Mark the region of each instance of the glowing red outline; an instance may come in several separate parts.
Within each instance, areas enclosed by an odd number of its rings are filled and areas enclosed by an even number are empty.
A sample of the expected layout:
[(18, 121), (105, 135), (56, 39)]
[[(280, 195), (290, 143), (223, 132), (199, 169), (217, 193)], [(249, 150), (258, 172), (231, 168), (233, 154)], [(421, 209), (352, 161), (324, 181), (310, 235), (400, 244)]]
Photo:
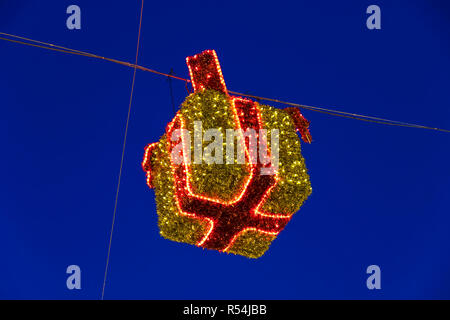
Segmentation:
[[(194, 213), (189, 213), (182, 210), (180, 195), (183, 191), (179, 190), (179, 179), (176, 173), (176, 166), (173, 161), (171, 152), (174, 143), (171, 139), (171, 133), (177, 121), (179, 121), (180, 129), (185, 129), (185, 123), (181, 114), (177, 113), (174, 118), (168, 125), (166, 129), (167, 139), (166, 147), (170, 157), (171, 170), (174, 181), (173, 187), (175, 200), (178, 210), (182, 215), (199, 220), (205, 221), (209, 224), (209, 228), (202, 237), (195, 245), (202, 246), (209, 237), (214, 228), (215, 224), (214, 219), (207, 217), (199, 216)], [(249, 185), (253, 178), (258, 165), (250, 164), (250, 173), (240, 193), (236, 198), (229, 201), (225, 201), (194, 194), (190, 183), (191, 177), (190, 166), (184, 151), (185, 147), (184, 135), (181, 135), (183, 146), (184, 177), (182, 178), (186, 183), (186, 191), (189, 196), (205, 201), (218, 203), (224, 206), (228, 206), (240, 201), (247, 191)], [(234, 115), (234, 121), (237, 129), (240, 129), (240, 142), (244, 144), (244, 148), (247, 160), (250, 159), (249, 155), (249, 151), (244, 139), (240, 118), (236, 108), (235, 101), (239, 100), (251, 103), (257, 116), (258, 124), (259, 128), (263, 128), (262, 123), (261, 114), (258, 103), (248, 99), (228, 95), (217, 55), (214, 50), (208, 50), (203, 53), (211, 53), (214, 55), (215, 65), (222, 84), (229, 99)], [(275, 180), (269, 188), (265, 192), (258, 204), (250, 210), (250, 214), (283, 219), (290, 219), (292, 215), (266, 213), (258, 210), (266, 202), (267, 198), (272, 190), (278, 183), (281, 179), (277, 170), (275, 173)], [(228, 251), (233, 245), (236, 239), (242, 234), (249, 231), (256, 231), (264, 234), (273, 235), (277, 235), (281, 230), (274, 232), (252, 227), (246, 227), (235, 234), (225, 249), (218, 251)], [(198, 84), (194, 81), (193, 72), (189, 63), (191, 57), (186, 58), (191, 78), (191, 82), (195, 91), (206, 89), (202, 84), (198, 89)], [(145, 166), (149, 160), (149, 154), (155, 147), (158, 142), (147, 145), (145, 152), (144, 158), (142, 165), (145, 171)], [(151, 188), (151, 167), (148, 167), (147, 174), (147, 183)], [(192, 58), (197, 58), (197, 54)]]
[[(179, 197), (180, 197), (179, 192), (177, 192), (178, 178), (175, 172), (175, 165), (171, 156), (171, 168), (174, 181), (175, 199), (179, 212), (186, 216), (200, 220), (207, 221), (209, 228), (201, 240), (198, 241), (196, 245), (200, 247), (207, 241), (215, 225), (215, 221), (213, 219), (206, 217), (200, 217), (193, 213), (188, 213), (182, 210)], [(250, 210), (252, 214), (275, 218), (289, 219), (293, 216), (289, 215), (272, 214), (259, 211), (260, 206), (264, 203), (272, 190), (280, 180), (278, 171), (275, 175), (275, 181), (266, 191), (260, 202), (252, 209)], [(217, 199), (209, 198), (199, 195), (193, 194), (189, 187), (187, 189), (189, 195), (196, 198), (206, 201), (215, 202), (225, 206), (230, 205), (240, 200), (247, 190), (249, 184), (253, 177), (257, 166), (252, 166), (251, 174), (246, 182), (245, 186), (236, 200), (227, 202)], [(231, 248), (237, 238), (243, 233), (251, 230), (271, 235), (277, 235), (281, 230), (277, 232), (265, 231), (267, 230), (249, 227), (237, 232), (225, 249), (221, 250), (225, 252)], [(243, 101), (248, 101), (252, 102), (258, 117), (258, 123), (261, 128), (262, 126), (260, 111), (255, 102), (250, 100), (237, 97), (232, 97), (232, 107), (236, 115), (238, 113), (234, 104), (234, 99), (239, 99)], [(184, 153), (185, 147), (183, 137), (181, 134), (183, 146), (183, 154), (186, 177), (186, 185), (187, 187), (191, 177), (188, 164), (186, 155)], [(169, 131), (167, 132), (170, 136), (176, 120), (180, 121), (180, 129), (185, 129), (184, 120), (180, 114), (177, 114), (177, 116), (171, 124)], [(169, 145), (168, 151), (171, 155), (171, 150), (172, 143), (167, 144)], [(244, 142), (244, 147), (247, 155), (248, 155), (248, 149)], [(239, 128), (242, 128), (239, 122)]]
[(142, 167), (146, 173), (146, 181), (147, 185), (151, 188), (153, 188), (153, 186), (151, 182), (151, 164), (150, 162), (149, 167), (146, 171), (147, 161), (151, 160), (149, 158), (149, 153), (153, 151), (156, 146), (157, 146), (158, 142), (156, 142), (154, 143), (148, 144), (145, 149), (144, 158), (142, 162)]
[[(221, 84), (223, 85), (224, 93), (228, 95), (228, 93), (223, 76), (219, 61), (216, 53), (215, 50), (206, 50), (201, 53), (203, 54), (207, 54), (212, 53), (214, 57), (215, 65), (219, 75)], [(199, 89), (197, 86), (197, 84), (193, 75), (193, 71), (192, 71), (190, 63), (189, 63), (191, 59), (195, 59), (198, 57), (198, 53), (192, 57), (188, 57), (186, 58), (186, 62), (188, 66), (190, 76), (192, 85), (195, 93), (195, 91), (206, 89), (205, 88), (202, 84)]]

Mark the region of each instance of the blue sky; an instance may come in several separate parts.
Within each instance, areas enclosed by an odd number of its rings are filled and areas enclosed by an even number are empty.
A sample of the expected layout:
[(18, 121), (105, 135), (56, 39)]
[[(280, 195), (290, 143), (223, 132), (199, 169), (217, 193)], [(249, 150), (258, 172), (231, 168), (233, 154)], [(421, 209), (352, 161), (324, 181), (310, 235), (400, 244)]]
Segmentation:
[[(173, 116), (167, 79), (138, 70), (137, 75), (105, 299), (339, 299), (450, 298), (450, 166), (450, 135), (432, 131), (376, 125), (304, 111), (311, 123), (312, 145), (301, 145), (314, 189), (311, 196), (262, 258), (251, 260), (169, 241), (159, 237), (154, 192), (147, 188), (140, 164), (146, 143), (157, 141)], [(185, 57), (209, 49), (216, 49), (229, 90), (450, 129), (450, 42), (450, 5), (445, 1), (222, 1), (198, 1), (166, 2), (146, 0), (138, 64), (188, 78)], [(100, 299), (132, 74), (131, 68), (87, 58), (60, 54), (1, 41), (0, 71), (2, 164), (3, 170), (0, 191), (0, 299)], [(126, 61), (134, 61), (140, 1), (0, 1), (0, 31), (37, 39)], [(382, 30), (367, 30), (365, 9), (373, 3), (381, 6)], [(66, 289), (66, 267), (76, 263), (82, 270), (82, 290)], [(78, 4), (82, 12), (82, 30), (66, 29), (66, 6)], [(366, 267), (373, 264), (380, 265), (382, 290), (366, 289)], [(173, 81), (175, 103), (179, 106), (187, 94), (183, 82)]]

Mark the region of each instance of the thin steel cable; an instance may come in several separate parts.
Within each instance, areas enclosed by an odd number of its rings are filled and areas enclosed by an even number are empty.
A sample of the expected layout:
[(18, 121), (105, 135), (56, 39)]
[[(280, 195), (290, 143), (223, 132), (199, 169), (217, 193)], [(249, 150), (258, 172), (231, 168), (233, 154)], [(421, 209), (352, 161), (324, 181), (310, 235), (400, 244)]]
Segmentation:
[(316, 107), (283, 101), (277, 99), (269, 98), (246, 94), (236, 92), (232, 91), (227, 91), (230, 93), (247, 97), (274, 102), (286, 105), (294, 106), (321, 113), (328, 114), (335, 116), (353, 119), (362, 121), (396, 126), (405, 127), (418, 128), (437, 131), (443, 132), (450, 133), (450, 130), (416, 124), (398, 121), (365, 115), (351, 113), (340, 111), (324, 108)]
[(14, 35), (8, 33), (0, 32), (0, 35), (2, 35), (17, 39), (29, 41), (29, 43), (27, 42), (0, 37), (0, 40), (2, 40), (18, 44), (40, 48), (63, 53), (82, 56), (94, 58), (107, 61), (118, 64), (133, 68), (136, 68), (140, 70), (154, 73), (159, 75), (168, 76), (172, 78), (184, 81), (191, 82), (187, 79), (182, 78), (174, 75), (170, 75), (135, 64), (129, 62), (123, 61), (117, 59), (109, 58), (95, 54), (65, 47), (41, 41), (35, 40), (28, 38)]
[[(450, 130), (399, 121), (377, 117), (359, 114), (340, 111), (336, 110), (305, 105), (284, 101), (277, 99), (263, 97), (231, 91), (229, 93), (256, 99), (274, 102), (286, 105), (294, 106), (312, 111), (326, 114), (334, 116), (374, 123), (394, 126), (416, 128), (450, 133)], [(186, 84), (190, 82), (190, 80), (170, 74), (163, 73), (155, 70), (127, 62), (105, 57), (90, 53), (36, 40), (31, 39), (2, 32), (0, 34), (17, 39), (28, 41), (33, 43), (27, 43), (22, 41), (9, 39), (0, 37), (0, 40), (10, 41), (11, 42), (51, 50), (64, 53), (90, 57), (98, 59), (104, 60), (136, 69), (153, 73), (175, 79), (185, 81), (187, 90), (189, 94), (189, 91)]]
[[(104, 296), (107, 278), (111, 249), (115, 220), (116, 216), (119, 193), (124, 159), (127, 137), (128, 130), (134, 91), (135, 84), (136, 72), (137, 68), (135, 66), (134, 69), (132, 80), (128, 111), (126, 124), (123, 143), (120, 167), (116, 192), (114, 209), (110, 234), (106, 263), (102, 291), (101, 300), (103, 300)], [(138, 37), (137, 41), (135, 61), (135, 65), (137, 66), (140, 43), (141, 32), (143, 12), (144, 0), (142, 0), (141, 7), (139, 25)]]

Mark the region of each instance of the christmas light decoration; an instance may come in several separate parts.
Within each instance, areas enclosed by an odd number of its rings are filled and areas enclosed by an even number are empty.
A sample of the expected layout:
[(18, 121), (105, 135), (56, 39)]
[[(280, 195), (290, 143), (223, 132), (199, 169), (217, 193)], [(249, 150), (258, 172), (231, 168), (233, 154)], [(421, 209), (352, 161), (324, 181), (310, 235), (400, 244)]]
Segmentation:
[[(168, 125), (165, 133), (158, 142), (150, 144), (146, 147), (142, 166), (147, 175), (147, 185), (155, 190), (160, 232), (163, 237), (171, 240), (193, 244), (205, 248), (257, 258), (261, 256), (310, 194), (312, 190), (296, 132), (300, 133), (303, 140), (310, 143), (309, 124), (297, 108), (276, 109), (244, 98), (230, 96), (227, 91), (217, 56), (214, 50), (208, 50), (186, 59), (194, 92), (188, 96), (174, 118)], [(227, 142), (213, 140), (216, 145), (214, 152), (220, 151), (226, 155), (231, 137), (232, 149), (241, 147), (245, 152), (245, 162), (241, 163), (234, 157), (229, 163), (208, 163), (196, 161), (204, 149), (204, 158), (211, 142), (201, 137), (211, 128), (227, 138)], [(259, 148), (264, 145), (269, 159), (278, 154), (278, 165), (259, 159), (252, 162), (251, 139), (243, 135), (253, 129), (260, 141)], [(233, 129), (237, 134), (230, 137), (228, 129)], [(278, 139), (271, 139), (274, 133), (279, 133)], [(174, 161), (177, 155), (181, 157), (182, 161)], [(262, 135), (263, 129), (267, 129), (267, 136)], [(201, 120), (201, 130), (196, 127)], [(186, 132), (195, 134), (174, 134)]]

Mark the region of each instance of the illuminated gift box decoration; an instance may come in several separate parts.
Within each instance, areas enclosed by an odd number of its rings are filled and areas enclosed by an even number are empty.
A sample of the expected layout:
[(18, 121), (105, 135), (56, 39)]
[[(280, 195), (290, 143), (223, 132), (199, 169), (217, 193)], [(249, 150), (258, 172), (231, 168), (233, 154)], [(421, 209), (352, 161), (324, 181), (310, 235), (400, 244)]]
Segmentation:
[[(187, 97), (174, 118), (168, 125), (165, 133), (158, 142), (150, 144), (146, 147), (142, 165), (147, 174), (147, 185), (155, 190), (160, 234), (170, 240), (192, 244), (205, 248), (257, 258), (261, 256), (310, 194), (312, 190), (300, 146), (299, 131), (304, 141), (311, 142), (308, 127), (309, 123), (296, 108), (278, 109), (246, 99), (229, 95), (226, 87), (215, 51), (208, 50), (187, 59), (194, 92)], [(219, 130), (223, 137), (231, 138), (232, 146), (245, 151), (245, 163), (237, 161), (239, 156), (224, 164), (204, 160), (214, 158), (218, 150), (227, 155), (227, 143), (206, 138), (208, 128)], [(242, 135), (253, 128), (261, 143), (258, 148), (265, 149), (266, 158), (256, 160), (251, 152), (251, 139)], [(239, 134), (229, 137), (226, 129), (233, 129)], [(272, 159), (278, 149), (278, 166)], [(262, 135), (260, 129), (267, 129), (267, 135)], [(278, 129), (278, 139), (272, 139), (272, 134), (276, 134)], [(210, 150), (214, 141), (215, 151)], [(176, 160), (177, 154), (183, 161)]]

